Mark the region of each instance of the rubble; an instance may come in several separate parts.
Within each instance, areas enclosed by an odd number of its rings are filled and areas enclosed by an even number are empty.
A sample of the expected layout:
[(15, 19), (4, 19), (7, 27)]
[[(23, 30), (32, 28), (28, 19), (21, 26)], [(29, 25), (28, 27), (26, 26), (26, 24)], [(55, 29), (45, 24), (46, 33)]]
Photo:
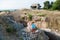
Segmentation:
[(28, 32), (24, 30), (22, 33), (23, 39), (26, 40), (49, 40), (49, 37), (46, 35), (45, 34), (42, 30), (38, 30), (34, 33), (32, 32)]

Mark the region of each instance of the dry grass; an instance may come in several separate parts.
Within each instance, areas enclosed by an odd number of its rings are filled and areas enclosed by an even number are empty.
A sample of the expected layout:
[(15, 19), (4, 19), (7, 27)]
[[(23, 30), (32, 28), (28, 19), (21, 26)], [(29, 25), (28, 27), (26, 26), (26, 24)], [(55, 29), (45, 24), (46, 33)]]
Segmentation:
[(31, 13), (29, 14), (36, 15), (40, 13), (45, 14), (46, 14), (46, 18), (47, 16), (49, 20), (48, 23), (48, 28), (49, 28), (60, 31), (60, 11), (54, 11), (42, 10), (29, 10), (31, 11), (27, 10), (29, 11), (21, 11), (27, 13), (27, 14)]
[[(60, 32), (60, 11), (54, 11), (42, 10), (29, 10), (25, 9), (27, 10), (23, 9), (24, 10), (19, 10), (9, 13), (14, 16), (15, 20), (20, 20), (20, 17), (26, 15), (23, 13), (29, 14), (36, 15), (40, 13), (45, 14), (47, 15), (45, 16), (49, 18), (48, 24), (48, 27), (52, 29), (59, 30)], [(4, 15), (5, 15), (5, 14), (4, 13)]]

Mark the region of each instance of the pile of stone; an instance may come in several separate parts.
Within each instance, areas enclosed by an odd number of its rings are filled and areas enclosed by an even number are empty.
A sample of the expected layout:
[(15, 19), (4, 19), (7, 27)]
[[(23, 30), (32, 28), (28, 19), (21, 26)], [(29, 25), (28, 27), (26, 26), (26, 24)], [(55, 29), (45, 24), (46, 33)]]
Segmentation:
[(25, 29), (22, 33), (22, 36), (23, 40), (49, 40), (49, 37), (46, 35), (45, 34), (42, 30), (36, 30), (36, 32), (26, 32)]

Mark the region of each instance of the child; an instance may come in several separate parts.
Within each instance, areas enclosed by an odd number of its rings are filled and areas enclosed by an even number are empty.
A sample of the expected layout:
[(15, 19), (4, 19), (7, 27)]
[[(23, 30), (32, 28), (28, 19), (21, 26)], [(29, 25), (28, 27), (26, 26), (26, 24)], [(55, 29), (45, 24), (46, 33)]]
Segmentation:
[(31, 27), (31, 21), (28, 21), (27, 24), (27, 28), (29, 32), (30, 32), (32, 28)]
[(32, 32), (35, 32), (37, 29), (36, 25), (35, 25), (33, 21), (31, 25), (32, 29)]

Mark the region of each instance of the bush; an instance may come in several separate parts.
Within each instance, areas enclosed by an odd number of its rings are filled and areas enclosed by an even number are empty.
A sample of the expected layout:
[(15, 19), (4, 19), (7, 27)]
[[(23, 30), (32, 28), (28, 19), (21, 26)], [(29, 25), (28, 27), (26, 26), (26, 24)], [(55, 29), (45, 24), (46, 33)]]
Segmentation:
[(17, 30), (12, 27), (7, 27), (6, 30), (6, 32), (11, 33), (17, 32), (15, 31)]
[(33, 16), (30, 14), (28, 14), (29, 18), (29, 20), (33, 20), (32, 19)]
[(16, 30), (12, 28), (6, 28), (6, 30), (9, 34), (10, 33), (16, 32)]

